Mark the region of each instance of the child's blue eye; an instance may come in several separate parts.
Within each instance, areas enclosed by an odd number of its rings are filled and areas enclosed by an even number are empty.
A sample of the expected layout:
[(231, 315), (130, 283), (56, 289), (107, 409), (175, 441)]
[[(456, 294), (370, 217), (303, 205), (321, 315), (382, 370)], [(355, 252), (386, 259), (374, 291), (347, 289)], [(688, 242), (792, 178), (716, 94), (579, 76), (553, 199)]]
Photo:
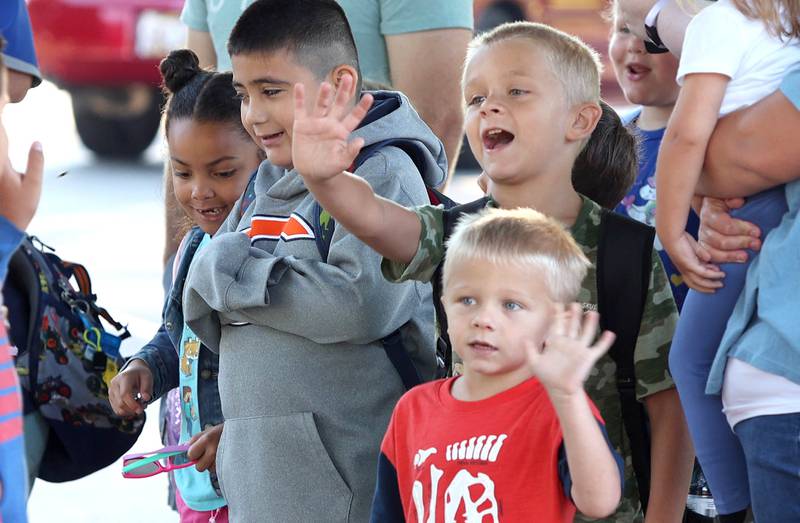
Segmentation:
[(466, 296), (468, 297), (463, 297), (458, 300), (460, 304), (465, 305), (472, 305), (476, 303), (476, 301), (474, 298), (470, 297)]
[(468, 101), (467, 106), (472, 106), (481, 104), (485, 100), (485, 96), (474, 96)]
[(522, 310), (522, 306), (518, 303), (513, 301), (508, 301), (503, 304), (503, 305), (505, 309), (511, 311), (515, 311)]

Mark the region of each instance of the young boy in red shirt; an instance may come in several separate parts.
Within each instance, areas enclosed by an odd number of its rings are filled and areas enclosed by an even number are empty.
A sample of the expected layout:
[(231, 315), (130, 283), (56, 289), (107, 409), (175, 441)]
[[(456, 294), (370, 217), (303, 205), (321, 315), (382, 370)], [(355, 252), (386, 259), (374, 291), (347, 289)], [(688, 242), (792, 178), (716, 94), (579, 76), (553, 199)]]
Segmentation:
[(582, 387), (594, 364), (612, 345), (615, 335), (605, 331), (594, 344), (599, 315), (591, 311), (584, 316), (578, 303), (564, 307), (578, 296), (589, 262), (569, 233), (557, 222), (532, 209), (491, 209), (464, 218), (451, 237), (443, 270), (443, 304), (447, 314), (451, 343), (465, 364), (463, 375), (415, 387), (399, 400), (382, 444), (372, 516), (374, 522), (413, 521), (525, 521), (572, 522), (577, 507), (586, 517), (605, 517), (614, 511), (621, 497), (622, 462), (609, 443), (599, 414)]

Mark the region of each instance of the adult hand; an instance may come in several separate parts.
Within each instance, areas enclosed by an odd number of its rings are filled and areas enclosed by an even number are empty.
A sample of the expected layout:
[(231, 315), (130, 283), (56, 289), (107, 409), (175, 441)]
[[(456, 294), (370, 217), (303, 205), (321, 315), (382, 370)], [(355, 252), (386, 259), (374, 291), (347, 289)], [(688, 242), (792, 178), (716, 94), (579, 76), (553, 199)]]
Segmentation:
[[(39, 142), (34, 142), (30, 148), (26, 170), (24, 174), (18, 172), (12, 167), (9, 159), (4, 155), (0, 156), (0, 214), (6, 218), (20, 230), (25, 230), (34, 216), (40, 199), (44, 161), (42, 147)], [(0, 124), (0, 142), (6, 142), (5, 132)]]
[(552, 327), (542, 349), (529, 342), (527, 349), (529, 364), (535, 375), (548, 391), (551, 396), (556, 395), (567, 397), (583, 391), (583, 385), (595, 363), (613, 344), (616, 335), (605, 330), (596, 343), (592, 344), (598, 329), (599, 315), (595, 312), (589, 312), (584, 315), (579, 304), (573, 302), (566, 311), (563, 305), (559, 304)]
[(292, 138), (292, 158), (293, 166), (307, 182), (323, 182), (340, 174), (351, 166), (364, 144), (364, 138), (358, 138), (348, 141), (351, 134), (365, 116), (372, 103), (373, 97), (366, 93), (354, 107), (350, 108), (349, 94), (353, 80), (352, 76), (346, 74), (334, 96), (333, 86), (326, 82), (322, 83), (311, 113), (306, 109), (304, 86), (298, 83), (294, 88), (295, 110)]
[(201, 472), (206, 470), (215, 471), (216, 456), (219, 443), (223, 429), (223, 423), (215, 426), (211, 427), (192, 437), (189, 442), (190, 447), (187, 454), (190, 460), (195, 461), (196, 469)]
[(744, 262), (749, 258), (745, 249), (759, 250), (761, 246), (760, 231), (757, 226), (749, 222), (730, 217), (730, 210), (741, 207), (744, 203), (744, 199), (738, 198), (724, 200), (708, 197), (704, 197), (700, 214), (700, 225), (698, 233), (699, 244), (710, 254), (710, 261), (715, 263)]
[(152, 393), (153, 381), (152, 372), (147, 363), (140, 359), (133, 359), (125, 370), (113, 378), (109, 386), (109, 400), (115, 413), (121, 416), (133, 416), (141, 414), (144, 410), (144, 406), (152, 399)]

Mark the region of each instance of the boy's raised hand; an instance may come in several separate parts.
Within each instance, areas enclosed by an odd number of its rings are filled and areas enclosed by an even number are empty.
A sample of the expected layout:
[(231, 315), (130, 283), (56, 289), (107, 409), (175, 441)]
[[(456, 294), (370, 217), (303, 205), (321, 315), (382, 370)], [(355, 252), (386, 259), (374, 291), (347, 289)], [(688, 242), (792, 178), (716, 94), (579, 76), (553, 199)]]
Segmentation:
[(615, 335), (609, 331), (604, 331), (596, 343), (592, 345), (599, 326), (599, 315), (595, 312), (589, 312), (584, 315), (579, 304), (573, 302), (566, 311), (563, 305), (559, 304), (553, 324), (542, 349), (530, 343), (527, 348), (529, 363), (536, 376), (545, 387), (550, 395), (556, 394), (564, 396), (570, 396), (583, 391), (583, 385), (593, 367), (599, 358), (608, 351), (615, 339)]
[(306, 107), (304, 85), (297, 83), (294, 87), (295, 109), (292, 142), (292, 156), (293, 166), (307, 182), (322, 182), (336, 176), (350, 167), (364, 144), (364, 139), (358, 138), (348, 141), (350, 136), (367, 113), (374, 98), (366, 93), (354, 107), (350, 107), (350, 96), (353, 80), (352, 76), (344, 75), (335, 94), (333, 87), (327, 82), (322, 83), (313, 108), (310, 113)]

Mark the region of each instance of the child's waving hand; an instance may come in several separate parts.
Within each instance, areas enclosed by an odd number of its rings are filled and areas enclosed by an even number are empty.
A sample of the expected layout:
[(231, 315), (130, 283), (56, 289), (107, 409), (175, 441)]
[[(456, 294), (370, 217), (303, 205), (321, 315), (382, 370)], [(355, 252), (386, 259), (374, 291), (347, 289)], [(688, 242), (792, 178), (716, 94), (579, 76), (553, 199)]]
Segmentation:
[(598, 330), (599, 316), (596, 312), (589, 312), (584, 315), (579, 304), (573, 302), (567, 310), (561, 303), (557, 305), (558, 309), (553, 324), (542, 349), (529, 343), (527, 350), (530, 366), (539, 380), (545, 387), (550, 395), (570, 396), (583, 392), (583, 385), (594, 365), (601, 356), (606, 353), (613, 343), (615, 335), (609, 331), (605, 331), (593, 346), (592, 343)]
[(292, 142), (292, 153), (293, 167), (309, 182), (323, 182), (341, 173), (350, 167), (364, 144), (364, 139), (358, 138), (348, 141), (349, 137), (367, 113), (373, 101), (372, 95), (365, 94), (357, 104), (351, 107), (349, 95), (354, 80), (352, 76), (344, 75), (335, 93), (330, 83), (322, 82), (315, 104), (310, 113), (305, 105), (305, 87), (300, 83), (294, 85), (295, 111)]

